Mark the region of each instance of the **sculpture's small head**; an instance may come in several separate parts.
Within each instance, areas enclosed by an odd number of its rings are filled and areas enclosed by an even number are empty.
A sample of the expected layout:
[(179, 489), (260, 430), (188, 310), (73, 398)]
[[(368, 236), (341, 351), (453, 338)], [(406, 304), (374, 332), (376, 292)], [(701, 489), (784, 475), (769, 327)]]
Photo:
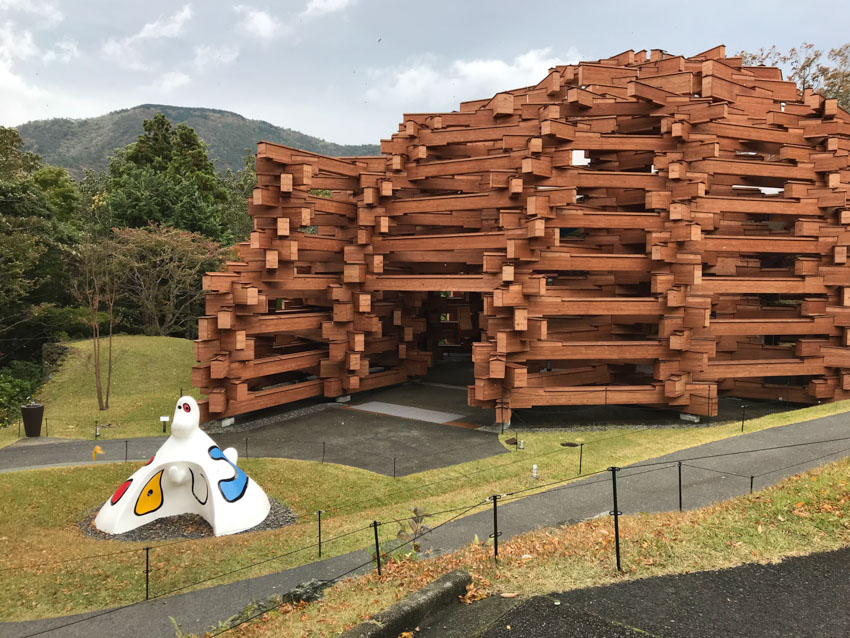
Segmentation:
[(183, 396), (178, 400), (172, 422), (172, 436), (179, 438), (186, 438), (195, 430), (199, 428), (199, 409), (196, 400), (189, 396)]

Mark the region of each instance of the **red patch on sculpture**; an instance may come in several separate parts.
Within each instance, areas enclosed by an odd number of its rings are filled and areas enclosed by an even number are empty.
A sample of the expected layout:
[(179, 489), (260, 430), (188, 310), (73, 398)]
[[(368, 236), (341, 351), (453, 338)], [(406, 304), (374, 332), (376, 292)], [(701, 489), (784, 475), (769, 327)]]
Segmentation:
[(127, 490), (132, 482), (132, 479), (128, 479), (117, 489), (111, 498), (112, 505), (114, 505), (120, 500)]
[(152, 456), (146, 464), (145, 464), (146, 466), (152, 463), (155, 457), (156, 456)]

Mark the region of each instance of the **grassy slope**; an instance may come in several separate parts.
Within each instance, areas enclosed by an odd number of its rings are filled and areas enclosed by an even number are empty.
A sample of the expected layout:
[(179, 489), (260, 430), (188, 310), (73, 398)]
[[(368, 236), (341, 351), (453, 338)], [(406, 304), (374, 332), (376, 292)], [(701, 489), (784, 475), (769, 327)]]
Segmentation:
[[(102, 429), (102, 438), (121, 438), (162, 434), (158, 416), (172, 414), (181, 388), (187, 393), (197, 396), (197, 390), (191, 387), (191, 367), (193, 363), (192, 341), (167, 337), (121, 336), (115, 338), (113, 344), (114, 366), (109, 410), (102, 412), (98, 410), (91, 354), (91, 341), (83, 341), (70, 344), (72, 349), (62, 367), (40, 391), (37, 398), (44, 403), (50, 437), (92, 438), (95, 420), (102, 424), (111, 423), (117, 427)], [(105, 376), (106, 365), (104, 360), (102, 367)]]
[[(244, 570), (205, 582), (204, 587), (272, 572), (316, 560), (315, 547), (256, 566), (252, 564), (315, 543), (315, 510), (323, 509), (324, 555), (329, 556), (368, 546), (371, 537), (368, 529), (332, 542), (330, 538), (363, 528), (374, 519), (384, 521), (410, 516), (408, 508), (417, 505), (432, 513), (480, 502), (487, 496), (530, 486), (530, 464), (538, 464), (542, 483), (574, 476), (577, 466), (577, 449), (561, 447), (560, 441), (579, 439), (571, 434), (547, 432), (525, 434), (526, 450), (396, 479), (349, 467), (283, 459), (245, 459), (240, 464), (270, 495), (290, 505), (299, 517), (296, 524), (279, 530), (188, 542), (152, 551), (154, 595), (240, 568)], [(120, 463), (96, 466), (37, 470), (0, 474), (0, 569), (140, 548), (145, 544), (95, 540), (83, 535), (75, 525), (87, 511), (100, 505), (139, 463)], [(0, 588), (0, 611), (0, 618), (8, 620), (58, 615), (136, 601), (144, 588), (139, 569), (140, 551), (125, 555), (4, 573), (5, 588)], [(688, 428), (593, 432), (584, 435), (584, 473), (601, 470), (612, 464), (622, 465), (732, 434), (728, 425), (711, 428)], [(382, 540), (390, 540), (399, 529), (390, 523), (381, 527)], [(453, 515), (447, 513), (427, 520), (432, 527)]]
[(625, 516), (620, 521), (624, 573), (618, 574), (614, 568), (612, 523), (608, 517), (571, 526), (530, 532), (500, 545), (500, 560), (494, 563), (490, 547), (472, 545), (451, 555), (418, 562), (407, 560), (388, 564), (381, 578), (375, 572), (353, 581), (345, 581), (326, 591), (324, 600), (308, 605), (284, 605), (279, 612), (264, 614), (261, 621), (244, 625), (232, 633), (239, 636), (334, 636), (454, 568), (470, 570), (475, 582), (467, 596), (470, 600), (501, 592), (535, 594), (569, 590), (660, 575), (730, 567), (753, 562), (776, 562), (785, 557), (841, 548), (850, 542), (850, 495), (846, 479), (850, 466), (850, 460), (846, 459), (783, 481), (778, 485), (750, 495), (691, 512)]
[(265, 140), (329, 155), (366, 155), (379, 153), (378, 145), (339, 145), (290, 129), (279, 127), (264, 121), (248, 119), (235, 113), (213, 109), (146, 104), (96, 117), (76, 120), (64, 119), (40, 120), (26, 123), (18, 127), (28, 149), (40, 153), (46, 163), (64, 166), (80, 177), (83, 167), (104, 170), (113, 151), (134, 141), (142, 132), (142, 122), (161, 111), (175, 124), (185, 123), (192, 127), (209, 146), (209, 153), (219, 170), (242, 168), (242, 157), (246, 148), (254, 152), (258, 141)]

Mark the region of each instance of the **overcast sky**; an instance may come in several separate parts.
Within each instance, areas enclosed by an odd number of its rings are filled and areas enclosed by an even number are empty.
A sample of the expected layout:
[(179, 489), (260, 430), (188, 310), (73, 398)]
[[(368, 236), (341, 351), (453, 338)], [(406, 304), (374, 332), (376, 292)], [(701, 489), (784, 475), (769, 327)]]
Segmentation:
[(850, 2), (735, 0), (656, 2), (650, 0), (561, 2), (444, 0), (411, 3), (400, 0), (195, 0), (191, 2), (155, 0), (0, 0), (0, 124), (8, 126), (48, 117), (88, 117), (147, 102), (226, 109), (340, 143), (373, 143), (394, 133), (403, 112), (453, 110), (459, 101), (487, 97), (500, 90), (537, 83), (554, 64), (596, 59), (629, 49), (658, 48), (688, 56), (722, 43), (729, 54), (775, 44), (784, 50), (807, 40), (826, 50), (850, 40)]

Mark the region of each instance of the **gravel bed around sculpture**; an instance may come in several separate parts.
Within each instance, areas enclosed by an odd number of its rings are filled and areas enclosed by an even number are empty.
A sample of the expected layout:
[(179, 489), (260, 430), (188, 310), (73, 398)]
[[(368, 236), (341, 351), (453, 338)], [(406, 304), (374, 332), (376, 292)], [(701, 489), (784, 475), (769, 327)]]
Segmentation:
[[(178, 539), (198, 539), (214, 536), (212, 528), (204, 518), (196, 514), (186, 514), (161, 518), (135, 529), (122, 534), (109, 534), (98, 530), (93, 521), (101, 507), (97, 507), (87, 513), (85, 517), (78, 523), (78, 527), (88, 536), (101, 540), (117, 540), (131, 542), (151, 542)], [(295, 513), (276, 499), (270, 498), (270, 512), (262, 523), (241, 533), (261, 531), (281, 528), (294, 523), (296, 519)]]

